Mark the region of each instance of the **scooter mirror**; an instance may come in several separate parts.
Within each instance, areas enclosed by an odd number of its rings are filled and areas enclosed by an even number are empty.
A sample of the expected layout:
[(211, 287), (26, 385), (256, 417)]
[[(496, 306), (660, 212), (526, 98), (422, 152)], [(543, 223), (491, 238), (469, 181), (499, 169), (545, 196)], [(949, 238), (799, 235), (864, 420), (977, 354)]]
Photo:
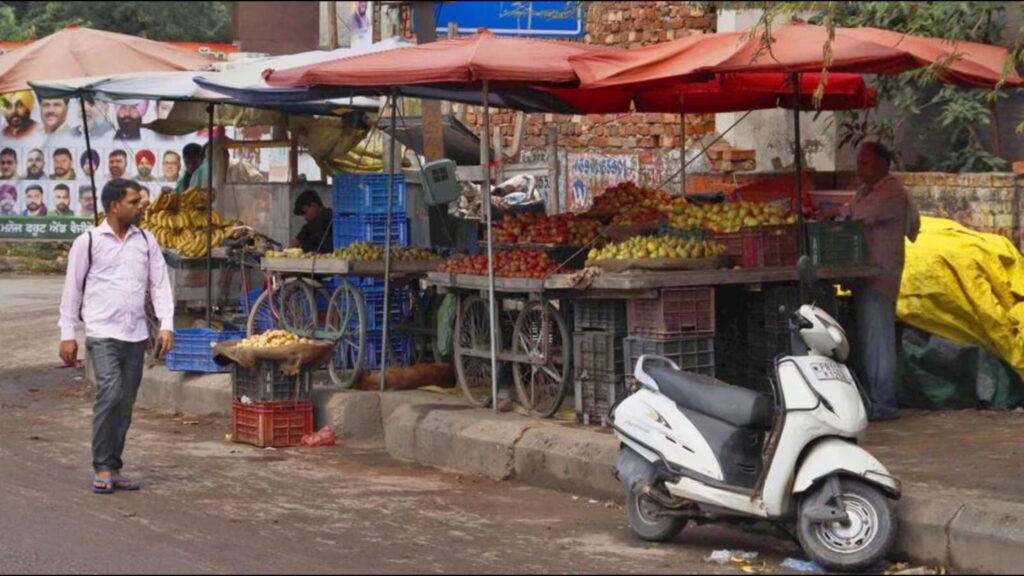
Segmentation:
[(801, 255), (798, 261), (797, 265), (799, 281), (806, 287), (811, 288), (815, 286), (817, 282), (817, 273), (816, 268), (811, 258), (807, 255)]

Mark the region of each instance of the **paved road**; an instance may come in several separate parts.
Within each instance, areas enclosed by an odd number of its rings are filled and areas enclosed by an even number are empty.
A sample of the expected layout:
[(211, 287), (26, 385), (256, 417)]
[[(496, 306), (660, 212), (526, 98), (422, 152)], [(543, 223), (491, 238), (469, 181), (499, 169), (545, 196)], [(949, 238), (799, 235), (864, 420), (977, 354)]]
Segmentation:
[(672, 544), (648, 545), (630, 535), (622, 510), (614, 505), (521, 485), (447, 473), (392, 461), (377, 447), (345, 445), (320, 449), (262, 450), (225, 441), (231, 427), (226, 419), (202, 419), (196, 425), (184, 418), (138, 411), (126, 454), (127, 470), (145, 483), (142, 492), (100, 496), (89, 493), (89, 422), (93, 389), (83, 381), (81, 371), (57, 368), (55, 314), (60, 279), (0, 279), (2, 358), (0, 379), (0, 573), (383, 573), (514, 573), (557, 572), (614, 573), (741, 573), (737, 568), (708, 565), (702, 558), (717, 548), (759, 550), (777, 572), (779, 560), (798, 551), (789, 540), (735, 527), (690, 528)]

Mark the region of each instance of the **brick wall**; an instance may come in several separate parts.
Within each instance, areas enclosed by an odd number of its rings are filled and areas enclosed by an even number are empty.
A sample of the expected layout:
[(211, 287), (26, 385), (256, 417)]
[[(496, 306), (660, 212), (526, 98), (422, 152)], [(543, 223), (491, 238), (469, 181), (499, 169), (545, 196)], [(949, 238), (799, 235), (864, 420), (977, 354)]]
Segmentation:
[[(571, 151), (584, 151), (610, 153), (660, 153), (680, 147), (680, 119), (678, 114), (644, 114), (575, 116), (534, 114), (527, 116), (523, 136), (522, 147), (524, 151), (544, 149), (548, 127), (553, 123), (558, 126), (560, 145)], [(714, 16), (684, 2), (586, 2), (585, 42), (595, 44), (628, 48), (663, 42), (715, 29)], [(687, 115), (687, 136), (690, 141), (714, 131), (714, 115)], [(505, 149), (511, 148), (515, 112), (493, 110), (492, 125), (501, 125)], [(466, 114), (467, 123), (478, 130), (482, 123), (482, 113), (472, 107)]]
[(1024, 208), (1024, 178), (1011, 173), (977, 173), (959, 174), (937, 173), (896, 173), (897, 178), (909, 189), (921, 214), (949, 218), (977, 231), (1003, 235), (1010, 239), (1020, 248), (1022, 244), (1020, 216)]

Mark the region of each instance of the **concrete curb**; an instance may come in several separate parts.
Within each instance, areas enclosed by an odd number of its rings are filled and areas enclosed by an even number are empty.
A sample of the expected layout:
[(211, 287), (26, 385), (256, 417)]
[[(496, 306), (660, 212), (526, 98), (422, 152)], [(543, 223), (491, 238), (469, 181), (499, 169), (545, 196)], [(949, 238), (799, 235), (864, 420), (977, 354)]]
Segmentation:
[[(610, 473), (618, 451), (618, 441), (605, 430), (575, 428), (512, 414), (500, 414), (467, 406), (461, 399), (417, 391), (384, 393), (334, 390), (319, 387), (314, 394), (316, 427), (330, 424), (343, 440), (379, 441), (393, 458), (436, 467), (564, 491), (584, 497), (622, 502), (622, 488)], [(904, 484), (904, 497), (896, 504), (901, 525), (896, 554), (920, 563), (943, 565), (961, 571), (1011, 573), (1024, 566), (1024, 504), (990, 499), (973, 492), (919, 484)], [(201, 415), (230, 414), (230, 374), (186, 375), (157, 367), (146, 372), (138, 401), (139, 407)]]

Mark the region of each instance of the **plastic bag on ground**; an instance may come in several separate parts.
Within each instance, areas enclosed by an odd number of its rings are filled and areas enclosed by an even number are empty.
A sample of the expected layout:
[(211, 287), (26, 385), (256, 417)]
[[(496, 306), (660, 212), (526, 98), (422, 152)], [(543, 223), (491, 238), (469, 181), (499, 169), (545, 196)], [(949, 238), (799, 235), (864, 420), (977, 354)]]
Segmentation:
[(323, 447), (335, 445), (338, 439), (331, 426), (327, 425), (322, 428), (317, 432), (303, 436), (300, 442), (302, 446), (313, 447)]
[(745, 561), (751, 561), (756, 560), (759, 554), (758, 552), (750, 552), (744, 551), (723, 549), (713, 551), (711, 555), (704, 558), (704, 562), (722, 565), (729, 565), (732, 558)]

